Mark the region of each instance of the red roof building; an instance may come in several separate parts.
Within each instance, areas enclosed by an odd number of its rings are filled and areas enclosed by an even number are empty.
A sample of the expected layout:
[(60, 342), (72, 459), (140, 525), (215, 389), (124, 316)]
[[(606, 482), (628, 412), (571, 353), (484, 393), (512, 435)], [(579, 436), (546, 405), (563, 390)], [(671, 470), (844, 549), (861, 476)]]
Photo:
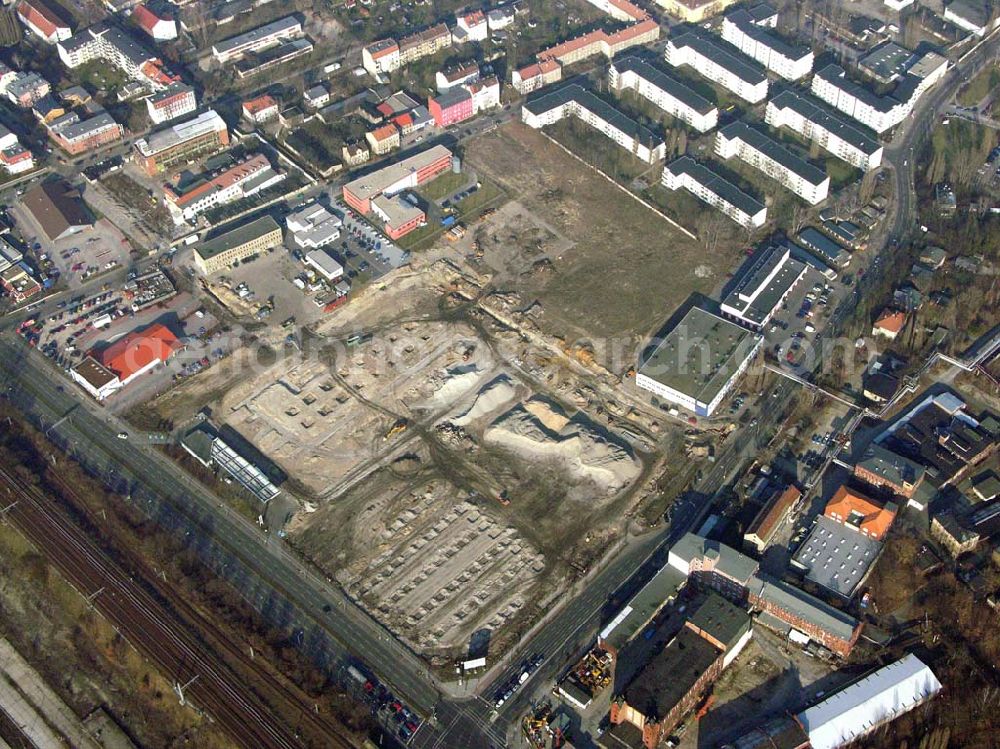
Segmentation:
[(137, 5), (133, 11), (131, 16), (136, 25), (155, 40), (164, 41), (176, 39), (178, 35), (176, 21), (168, 14), (154, 11), (144, 5)]
[(860, 533), (877, 541), (881, 541), (889, 529), (896, 515), (896, 506), (892, 502), (882, 506), (859, 492), (840, 486), (825, 508), (824, 515), (844, 525), (856, 528)]
[(53, 44), (68, 39), (72, 34), (70, 27), (49, 8), (36, 0), (23, 0), (17, 9), (17, 14), (24, 25), (34, 34), (49, 44)]
[(167, 327), (161, 324), (156, 324), (140, 332), (133, 332), (123, 337), (101, 352), (97, 358), (101, 365), (115, 374), (123, 386), (140, 375), (149, 371), (159, 364), (165, 362), (181, 347), (181, 343)]
[(243, 116), (252, 121), (258, 123), (263, 122), (278, 117), (279, 109), (277, 101), (271, 95), (262, 95), (262, 96), (249, 100), (243, 102), (242, 108)]

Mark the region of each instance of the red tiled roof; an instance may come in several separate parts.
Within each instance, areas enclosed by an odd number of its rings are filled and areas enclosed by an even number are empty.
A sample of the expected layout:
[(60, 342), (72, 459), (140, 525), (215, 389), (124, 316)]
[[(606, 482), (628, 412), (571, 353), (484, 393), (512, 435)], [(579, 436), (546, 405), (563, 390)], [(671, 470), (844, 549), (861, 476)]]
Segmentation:
[(390, 123), (377, 128), (371, 133), (375, 140), (380, 141), (393, 137), (398, 133), (395, 125)]
[(255, 115), (260, 112), (277, 105), (276, 100), (271, 96), (266, 94), (259, 97), (243, 102), (243, 108), (248, 114)]
[(841, 486), (830, 500), (825, 509), (824, 515), (831, 518), (836, 513), (838, 522), (844, 523), (853, 516), (857, 519), (858, 528), (867, 535), (877, 540), (881, 540), (887, 532), (895, 517), (895, 510), (888, 507), (882, 507), (864, 495), (849, 489), (845, 486)]
[(163, 20), (170, 20), (158, 16), (144, 5), (138, 5), (133, 9), (132, 17), (138, 26), (151, 35), (157, 23)]
[(413, 120), (412, 116), (409, 112), (405, 112), (392, 119), (394, 123), (401, 128), (409, 127), (413, 124)]
[(164, 363), (180, 347), (180, 343), (174, 334), (162, 324), (156, 324), (143, 331), (130, 333), (107, 348), (98, 357), (101, 364), (116, 374), (124, 381), (156, 360)]
[(54, 14), (51, 10), (40, 4), (31, 3), (26, 0), (17, 9), (18, 14), (26, 21), (38, 29), (46, 36), (50, 36), (60, 27), (67, 28), (66, 24)]
[(874, 325), (875, 328), (887, 331), (893, 333), (899, 333), (905, 325), (906, 317), (903, 312), (895, 311), (886, 311), (878, 318)]
[(165, 194), (169, 197), (179, 206), (186, 205), (210, 191), (217, 189), (225, 189), (237, 183), (270, 166), (269, 160), (262, 154), (258, 154), (230, 168), (213, 178), (182, 194), (177, 194), (169, 185), (164, 188)]

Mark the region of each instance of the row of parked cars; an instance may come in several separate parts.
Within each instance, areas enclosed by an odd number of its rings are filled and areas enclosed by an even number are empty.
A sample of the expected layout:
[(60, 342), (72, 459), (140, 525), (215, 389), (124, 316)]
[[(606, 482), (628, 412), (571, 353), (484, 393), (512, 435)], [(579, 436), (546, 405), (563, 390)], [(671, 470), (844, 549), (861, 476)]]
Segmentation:
[(529, 678), (532, 673), (540, 666), (544, 659), (541, 654), (536, 654), (531, 658), (524, 661), (521, 665), (521, 670), (519, 674), (513, 677), (495, 691), (494, 696), (494, 705), (498, 709), (504, 705), (514, 694)]

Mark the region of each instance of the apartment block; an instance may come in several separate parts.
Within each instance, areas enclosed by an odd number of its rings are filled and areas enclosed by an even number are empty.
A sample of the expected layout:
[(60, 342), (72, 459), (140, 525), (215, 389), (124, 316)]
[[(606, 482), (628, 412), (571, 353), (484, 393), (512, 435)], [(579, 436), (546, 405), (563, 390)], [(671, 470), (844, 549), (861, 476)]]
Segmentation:
[(153, 124), (160, 124), (195, 111), (197, 107), (197, 101), (194, 89), (190, 86), (182, 83), (175, 83), (145, 99), (148, 114)]
[(155, 90), (163, 89), (179, 81), (179, 77), (166, 68), (162, 60), (128, 33), (114, 25), (103, 23), (91, 27), (57, 44), (58, 55), (66, 66), (72, 69), (95, 60), (104, 60), (119, 69), (131, 78)]
[(362, 50), (362, 64), (365, 70), (374, 76), (395, 71), (402, 66), (399, 44), (394, 39), (382, 39), (365, 46)]
[(665, 158), (665, 143), (660, 137), (605, 102), (578, 84), (572, 84), (522, 105), (522, 120), (530, 127), (538, 129), (570, 116), (576, 117), (603, 134), (644, 162), (652, 164)]
[(135, 143), (136, 161), (151, 176), (220, 150), (229, 144), (228, 128), (224, 120), (213, 110), (208, 110), (191, 119), (165, 129), (151, 133), (148, 137), (140, 139)]
[(692, 67), (701, 75), (751, 103), (759, 103), (767, 97), (768, 81), (763, 66), (748, 58), (731, 45), (711, 38), (698, 32), (688, 32), (669, 40), (665, 50), (665, 59), (671, 66), (678, 67), (685, 65)]
[(721, 158), (728, 159), (736, 157), (775, 180), (813, 206), (827, 198), (830, 180), (824, 171), (813, 165), (764, 133), (742, 122), (735, 122), (717, 131), (715, 151)]
[(690, 157), (683, 156), (666, 166), (662, 174), (661, 181), (664, 187), (671, 190), (685, 189), (704, 202), (716, 208), (744, 228), (761, 227), (766, 222), (766, 206), (740, 189), (707, 166), (700, 164)]
[(718, 125), (718, 108), (676, 78), (637, 57), (629, 56), (612, 62), (609, 71), (609, 85), (619, 93), (625, 90), (633, 90), (666, 113), (680, 120), (699, 132), (705, 132)]
[(122, 139), (124, 135), (124, 128), (106, 112), (101, 112), (82, 121), (75, 113), (58, 119), (48, 128), (49, 136), (58, 146), (71, 155), (81, 154)]
[(538, 90), (552, 83), (562, 80), (562, 66), (557, 60), (547, 59), (512, 71), (511, 80), (512, 85), (520, 94), (525, 95)]
[(212, 46), (212, 55), (217, 62), (222, 63), (238, 59), (249, 53), (258, 52), (277, 45), (283, 41), (291, 40), (302, 35), (302, 25), (295, 16), (288, 16), (247, 32), (218, 42)]
[(773, 31), (777, 23), (777, 11), (768, 5), (762, 4), (749, 9), (739, 8), (727, 14), (722, 25), (722, 38), (775, 74), (787, 80), (797, 80), (806, 76), (811, 72), (814, 59), (813, 51), (808, 45), (792, 43), (779, 36)]
[(688, 23), (699, 23), (722, 12), (727, 8), (735, 4), (738, 0), (654, 0), (656, 4), (662, 8), (670, 15)]
[(845, 117), (813, 98), (789, 89), (782, 92), (768, 102), (765, 119), (768, 125), (777, 128), (786, 127), (813, 142), (836, 157), (864, 171), (874, 169), (882, 164), (883, 147), (874, 132), (850, 121)]
[(404, 66), (424, 57), (429, 56), (452, 45), (452, 36), (446, 24), (442, 23), (432, 27), (399, 39), (399, 54), (400, 64)]

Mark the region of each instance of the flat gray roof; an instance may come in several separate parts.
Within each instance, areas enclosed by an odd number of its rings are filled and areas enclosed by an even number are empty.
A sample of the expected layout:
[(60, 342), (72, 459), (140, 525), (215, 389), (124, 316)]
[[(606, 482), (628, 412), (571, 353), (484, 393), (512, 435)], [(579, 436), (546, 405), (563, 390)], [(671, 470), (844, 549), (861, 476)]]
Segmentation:
[(882, 544), (857, 531), (821, 514), (803, 545), (794, 557), (794, 562), (806, 570), (807, 579), (846, 598), (851, 597), (877, 558)]
[(755, 575), (750, 587), (753, 592), (779, 608), (810, 623), (815, 626), (845, 641), (850, 641), (858, 622), (853, 617), (813, 596), (786, 583), (761, 575)]
[(878, 151), (882, 146), (874, 132), (849, 120), (844, 116), (824, 105), (817, 98), (802, 94), (790, 89), (786, 89), (771, 99), (770, 103), (781, 109), (790, 109), (814, 124), (839, 137), (864, 153), (870, 155)]
[[(725, 306), (736, 310), (743, 318), (760, 325), (774, 309), (805, 270), (805, 264), (791, 256), (787, 247), (771, 245), (760, 253), (754, 262), (723, 302)], [(768, 279), (777, 268), (775, 275)]]
[(816, 253), (824, 259), (835, 265), (840, 266), (846, 265), (850, 258), (850, 253), (845, 249), (814, 227), (805, 227), (798, 235), (797, 239), (802, 245)]
[(912, 52), (891, 41), (887, 41), (870, 52), (859, 60), (859, 67), (879, 79), (890, 81), (902, 75), (906, 72), (916, 55)]
[(742, 365), (756, 350), (761, 338), (744, 328), (698, 307), (692, 307), (675, 327), (666, 335), (653, 352), (640, 366), (638, 371), (649, 378), (703, 403), (711, 403)]
[(686, 577), (677, 569), (665, 564), (650, 580), (626, 605), (601, 632), (601, 638), (618, 651), (644, 627), (648, 624), (662, 607), (673, 598), (685, 583)]
[(711, 60), (748, 84), (755, 85), (767, 79), (766, 73), (763, 67), (750, 58), (744, 55), (734, 46), (722, 41), (691, 31), (670, 39), (670, 43), (679, 48), (687, 46), (691, 47), (702, 56)]
[(813, 185), (818, 185), (828, 178), (826, 173), (763, 132), (741, 121), (737, 121), (726, 126), (720, 132), (726, 139), (733, 139), (738, 138), (769, 158)]
[(223, 54), (248, 44), (258, 41), (271, 35), (283, 32), (300, 25), (299, 20), (293, 16), (287, 16), (239, 35), (228, 38), (213, 44), (213, 53), (218, 54)]
[(206, 241), (196, 248), (196, 251), (204, 260), (221, 253), (242, 245), (257, 238), (276, 230), (280, 232), (280, 228), (271, 216), (264, 216)]

